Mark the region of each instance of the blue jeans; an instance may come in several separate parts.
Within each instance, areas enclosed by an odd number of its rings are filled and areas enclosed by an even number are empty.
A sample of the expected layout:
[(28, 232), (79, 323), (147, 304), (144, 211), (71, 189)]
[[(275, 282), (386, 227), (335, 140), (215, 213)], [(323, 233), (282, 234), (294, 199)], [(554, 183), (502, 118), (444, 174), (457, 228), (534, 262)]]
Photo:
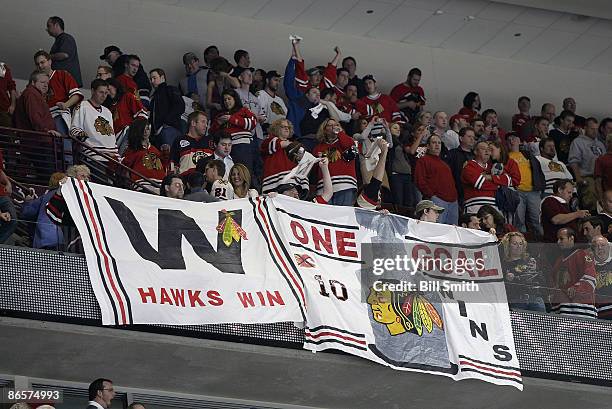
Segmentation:
[(389, 181), (394, 204), (401, 206), (412, 207), (416, 206), (416, 188), (410, 174), (392, 173), (389, 178)]
[(446, 209), (440, 214), (438, 219), (438, 223), (442, 224), (457, 225), (458, 221), (459, 214), (458, 203), (457, 201), (451, 202), (447, 202), (435, 196), (434, 195), (431, 199), (433, 203)]
[(4, 213), (8, 212), (12, 219), (8, 222), (0, 221), (0, 243), (6, 243), (15, 230), (17, 226), (17, 216), (15, 208), (10, 197), (8, 196), (0, 196), (0, 212)]
[(540, 215), (541, 193), (537, 191), (524, 192), (524, 191), (517, 190), (520, 200), (516, 213), (516, 216), (514, 220), (515, 227), (520, 231), (524, 233), (527, 231), (527, 224), (531, 227), (538, 236), (542, 236), (543, 230), (540, 221)]
[(332, 197), (328, 203), (332, 205), (343, 206), (353, 206), (356, 198), (357, 189), (345, 189), (347, 190), (342, 190), (334, 193)]
[(166, 144), (172, 146), (175, 139), (181, 136), (181, 132), (177, 129), (171, 126), (163, 125), (160, 133), (156, 136), (157, 146), (158, 148)]

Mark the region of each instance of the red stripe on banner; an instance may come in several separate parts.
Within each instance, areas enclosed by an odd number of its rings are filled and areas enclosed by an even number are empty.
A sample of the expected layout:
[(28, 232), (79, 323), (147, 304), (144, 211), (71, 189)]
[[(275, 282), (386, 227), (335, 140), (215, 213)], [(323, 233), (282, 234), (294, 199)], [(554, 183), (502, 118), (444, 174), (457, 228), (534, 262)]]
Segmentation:
[(322, 332), (314, 335), (309, 333), (310, 332), (305, 332), (305, 336), (310, 338), (317, 339), (323, 336), (330, 336), (353, 342), (362, 345), (366, 345), (366, 341), (356, 339), (351, 337), (341, 335), (333, 333), (334, 332)]
[(466, 365), (474, 367), (483, 370), (491, 372), (505, 375), (514, 376), (520, 378), (521, 374), (518, 372), (503, 371), (482, 366), (466, 361), (462, 360), (461, 362), (460, 360), (460, 365)]
[(284, 259), (282, 257), (274, 242), (274, 239), (270, 231), (270, 227), (269, 226), (266, 218), (261, 208), (261, 199), (257, 197), (258, 206), (258, 210), (265, 224), (269, 237), (270, 237), (270, 241), (277, 256), (280, 260), (287, 273), (290, 277), (294, 284), (298, 289), (304, 306), (306, 306), (305, 296), (303, 290), (290, 270), (287, 266)]
[(79, 187), (83, 195), (86, 206), (89, 214), (90, 220), (93, 226), (96, 236), (97, 246), (104, 259), (104, 263), (106, 271), (106, 274), (110, 283), (114, 293), (118, 300), (121, 312), (122, 324), (126, 325), (127, 321), (125, 309), (122, 299), (118, 291), (111, 274), (110, 269), (109, 262), (109, 258), (103, 248), (101, 242), (100, 237), (99, 230), (94, 218), (92, 210), (90, 205), (88, 196), (83, 187), (83, 182), (79, 179)]

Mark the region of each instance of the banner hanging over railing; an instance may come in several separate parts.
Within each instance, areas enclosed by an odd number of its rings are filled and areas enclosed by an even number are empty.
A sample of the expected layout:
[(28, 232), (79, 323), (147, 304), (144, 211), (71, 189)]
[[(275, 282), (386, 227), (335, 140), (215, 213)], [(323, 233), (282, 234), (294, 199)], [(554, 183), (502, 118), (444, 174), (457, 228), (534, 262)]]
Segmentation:
[(485, 233), (446, 225), (440, 225), (354, 208), (320, 205), (283, 197), (246, 199), (207, 204), (163, 198), (70, 179), (62, 187), (62, 193), (83, 240), (91, 282), (106, 325), (159, 324), (270, 323), (292, 321), (305, 328), (305, 348), (314, 352), (334, 348), (398, 369), (434, 373), (457, 379), (474, 378), (522, 389), (521, 374), (515, 348), (500, 263), (494, 239)]

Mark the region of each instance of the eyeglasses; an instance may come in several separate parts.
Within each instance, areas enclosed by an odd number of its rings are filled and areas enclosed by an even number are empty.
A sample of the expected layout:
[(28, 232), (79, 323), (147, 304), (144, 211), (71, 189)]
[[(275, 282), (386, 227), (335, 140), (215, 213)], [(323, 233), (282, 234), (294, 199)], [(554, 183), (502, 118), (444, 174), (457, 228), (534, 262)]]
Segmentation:
[(291, 127), (287, 125), (281, 125), (280, 128), (283, 129), (290, 129)]
[(100, 390), (105, 391), (113, 392), (114, 390), (114, 388), (104, 388)]

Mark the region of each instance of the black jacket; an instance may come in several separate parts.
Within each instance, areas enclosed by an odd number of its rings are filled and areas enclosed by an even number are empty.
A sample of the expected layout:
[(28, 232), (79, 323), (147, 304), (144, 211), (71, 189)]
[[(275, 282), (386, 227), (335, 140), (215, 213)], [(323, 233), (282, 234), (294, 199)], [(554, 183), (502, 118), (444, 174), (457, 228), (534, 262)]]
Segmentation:
[(168, 85), (165, 83), (161, 83), (154, 92), (151, 101), (151, 114), (153, 130), (155, 134), (162, 125), (167, 125), (175, 128), (179, 130), (181, 129), (180, 119), (185, 109), (184, 101), (178, 88)]
[(541, 192), (545, 190), (546, 182), (544, 174), (541, 167), (540, 163), (532, 153), (527, 151), (520, 151), (530, 162), (532, 173), (532, 190)]

